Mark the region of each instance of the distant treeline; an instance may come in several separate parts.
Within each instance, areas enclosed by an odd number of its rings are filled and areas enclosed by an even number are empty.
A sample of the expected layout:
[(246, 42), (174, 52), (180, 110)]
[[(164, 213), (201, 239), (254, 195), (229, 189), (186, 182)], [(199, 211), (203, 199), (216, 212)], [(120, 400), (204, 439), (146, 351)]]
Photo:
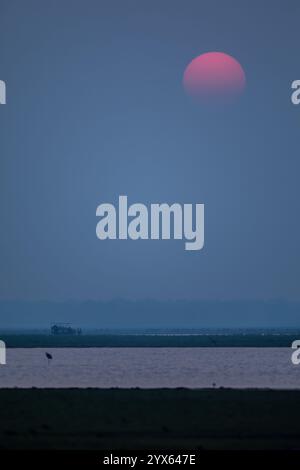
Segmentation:
[(230, 335), (178, 335), (174, 336), (168, 335), (112, 335), (108, 334), (100, 335), (62, 336), (53, 336), (45, 334), (5, 334), (1, 336), (8, 348), (32, 348), (39, 347), (43, 348), (62, 347), (74, 347), (78, 348), (99, 347), (164, 347), (172, 348), (173, 347), (290, 347), (294, 340), (300, 338), (300, 334), (284, 334), (280, 335), (268, 334), (256, 334), (242, 335), (238, 334)]

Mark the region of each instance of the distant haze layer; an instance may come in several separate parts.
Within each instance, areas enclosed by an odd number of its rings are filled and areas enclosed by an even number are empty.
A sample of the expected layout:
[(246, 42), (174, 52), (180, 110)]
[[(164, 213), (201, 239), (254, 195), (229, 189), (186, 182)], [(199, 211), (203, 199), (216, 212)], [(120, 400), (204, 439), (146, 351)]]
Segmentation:
[(114, 300), (107, 302), (98, 301), (76, 302), (44, 302), (0, 301), (0, 328), (48, 328), (53, 322), (68, 322), (84, 328), (173, 328), (259, 328), (300, 327), (300, 321), (299, 316), (300, 304), (296, 302), (272, 301), (153, 301), (139, 301)]

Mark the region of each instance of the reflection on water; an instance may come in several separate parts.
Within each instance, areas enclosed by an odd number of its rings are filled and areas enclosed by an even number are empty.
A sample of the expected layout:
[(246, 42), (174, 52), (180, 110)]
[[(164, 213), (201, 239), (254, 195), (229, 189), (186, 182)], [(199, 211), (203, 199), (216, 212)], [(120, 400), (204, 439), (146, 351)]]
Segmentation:
[(47, 349), (7, 349), (7, 365), (0, 367), (0, 387), (99, 387), (103, 388), (116, 387), (141, 387), (145, 388), (168, 387), (188, 387), (193, 388), (217, 386), (215, 387), (238, 387), (300, 388), (300, 365), (296, 366), (291, 363), (291, 349), (287, 348), (84, 348), (56, 348), (48, 350), (54, 359), (49, 360), (46, 356)]

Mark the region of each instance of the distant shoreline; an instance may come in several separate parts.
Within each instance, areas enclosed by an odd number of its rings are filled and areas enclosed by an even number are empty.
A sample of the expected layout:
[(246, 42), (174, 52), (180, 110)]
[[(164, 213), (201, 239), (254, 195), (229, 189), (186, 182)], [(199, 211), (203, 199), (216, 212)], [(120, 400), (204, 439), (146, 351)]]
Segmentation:
[(6, 343), (7, 348), (120, 348), (124, 347), (129, 348), (174, 348), (213, 347), (291, 347), (292, 342), (296, 339), (300, 339), (300, 334), (295, 333), (285, 334), (201, 334), (197, 335), (193, 334), (178, 334), (174, 335), (170, 334), (102, 334), (64, 335), (58, 336), (47, 334), (0, 334), (0, 339)]

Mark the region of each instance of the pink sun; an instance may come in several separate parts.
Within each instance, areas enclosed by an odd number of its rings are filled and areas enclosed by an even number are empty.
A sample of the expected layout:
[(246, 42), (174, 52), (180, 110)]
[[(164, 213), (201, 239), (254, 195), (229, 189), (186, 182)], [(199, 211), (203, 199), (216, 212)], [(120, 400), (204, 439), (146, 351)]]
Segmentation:
[(238, 61), (230, 55), (220, 52), (210, 52), (198, 56), (189, 63), (184, 72), (183, 81), (184, 88), (187, 94), (200, 102), (212, 103), (219, 102), (230, 101), (240, 95), (244, 90), (246, 83), (245, 73), (242, 67)]

